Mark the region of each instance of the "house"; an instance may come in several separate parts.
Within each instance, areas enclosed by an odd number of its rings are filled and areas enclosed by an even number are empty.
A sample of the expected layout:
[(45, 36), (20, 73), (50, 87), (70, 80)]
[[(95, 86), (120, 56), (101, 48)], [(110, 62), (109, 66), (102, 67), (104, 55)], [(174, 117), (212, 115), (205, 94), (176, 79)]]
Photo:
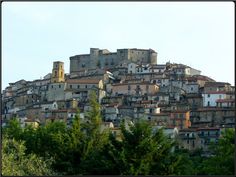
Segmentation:
[(221, 100), (225, 100), (226, 98), (226, 91), (206, 91), (202, 94), (203, 100), (203, 106), (206, 107), (216, 107), (217, 105), (217, 99), (218, 101)]
[(231, 85), (229, 83), (223, 82), (206, 82), (204, 86), (204, 92), (209, 92), (214, 91), (212, 92), (223, 91), (230, 91), (231, 89)]
[(40, 123), (40, 121), (36, 119), (37, 120), (27, 119), (24, 121), (26, 127), (27, 126), (31, 126), (35, 129), (39, 127)]
[(199, 85), (196, 83), (185, 83), (183, 86), (183, 88), (186, 92), (188, 94), (195, 94), (199, 93)]
[(25, 111), (26, 113), (25, 115), (28, 119), (33, 121), (38, 120), (42, 121), (43, 119), (42, 115), (41, 114), (41, 108), (39, 107), (34, 108), (36, 107), (27, 107)]
[(137, 95), (152, 94), (156, 94), (158, 92), (159, 88), (156, 84), (152, 84), (148, 82), (142, 82), (138, 83), (123, 83), (113, 84), (112, 87), (112, 96), (119, 95)]
[(189, 128), (191, 126), (190, 115), (190, 111), (188, 110), (175, 110), (174, 112), (174, 110), (170, 112), (170, 119), (169, 126), (174, 126), (178, 128), (179, 129)]
[(205, 107), (201, 108), (196, 109), (198, 110), (191, 111), (191, 126), (194, 127), (208, 127), (206, 126), (213, 127), (221, 127), (223, 126), (228, 127), (232, 127), (235, 122), (235, 109), (233, 108), (227, 108), (209, 107)]
[(118, 107), (119, 105), (115, 103), (107, 105), (106, 105), (104, 109), (104, 113), (105, 121), (113, 121), (117, 119), (118, 119), (119, 115), (119, 111)]
[(185, 129), (183, 129), (179, 130), (178, 137), (179, 148), (182, 148), (187, 149), (191, 151), (195, 150), (199, 148), (200, 148), (200, 139), (198, 135), (197, 129), (189, 128)]
[(185, 95), (185, 100), (186, 100), (188, 104), (190, 109), (192, 110), (196, 110), (198, 108), (203, 106), (202, 96), (201, 94), (189, 93)]
[(225, 98), (217, 99), (216, 102), (216, 106), (219, 107), (226, 107), (231, 108), (229, 107), (234, 108), (235, 106), (235, 92), (231, 87), (231, 91), (226, 91), (226, 93)]
[(194, 75), (190, 77), (185, 78), (190, 82), (194, 81), (195, 82), (199, 85), (200, 88), (204, 87), (207, 82), (214, 82), (216, 81), (211, 78), (207, 76), (201, 75)]
[(100, 128), (101, 131), (103, 131), (107, 129), (111, 129), (115, 127), (114, 126), (112, 122), (102, 122)]
[(214, 127), (207, 127), (203, 128), (199, 128), (195, 131), (197, 131), (198, 138), (199, 136), (200, 146), (203, 150), (204, 151), (209, 151), (209, 146), (211, 143), (216, 144), (218, 143), (220, 136), (220, 128)]
[(159, 113), (151, 113), (147, 114), (148, 118), (149, 121), (152, 122), (153, 125), (162, 126), (167, 126), (167, 123), (170, 122), (170, 114), (166, 112), (161, 112)]
[(135, 63), (132, 62), (128, 64), (128, 72), (129, 74), (133, 74), (136, 73), (136, 67), (139, 66)]
[(155, 65), (151, 65), (149, 69), (149, 71), (153, 73), (157, 73), (161, 74), (164, 73), (165, 69), (166, 69), (166, 65), (164, 64), (159, 64)]
[(145, 65), (139, 64), (141, 65), (136, 65), (136, 68), (135, 73), (140, 74), (150, 73), (150, 68), (149, 64)]
[(66, 88), (66, 83), (64, 82), (57, 82), (59, 83), (55, 82), (57, 83), (51, 83), (48, 85), (48, 89), (46, 95), (47, 93), (47, 101), (51, 102), (50, 101), (64, 100), (65, 96), (64, 90), (65, 92)]
[(97, 95), (98, 95), (98, 99), (99, 103), (101, 103), (101, 99), (105, 96), (104, 84), (102, 80), (103, 79), (70, 79), (65, 82), (67, 83), (66, 90), (68, 91), (70, 90), (75, 91), (74, 93), (78, 94), (81, 101), (82, 100), (88, 100), (89, 93), (93, 90), (96, 91)]

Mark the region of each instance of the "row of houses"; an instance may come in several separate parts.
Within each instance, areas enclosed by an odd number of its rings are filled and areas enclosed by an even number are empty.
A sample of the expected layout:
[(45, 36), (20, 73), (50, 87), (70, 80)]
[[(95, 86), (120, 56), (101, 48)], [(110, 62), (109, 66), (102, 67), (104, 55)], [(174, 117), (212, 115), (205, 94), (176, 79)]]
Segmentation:
[[(218, 82), (206, 76), (202, 75), (200, 71), (185, 65), (167, 62), (166, 64), (144, 63), (137, 57), (137, 62), (128, 58), (126, 62), (109, 68), (99, 67), (96, 68), (91, 62), (91, 67), (82, 67), (83, 63), (78, 65), (79, 69), (71, 64), (70, 73), (66, 74), (64, 71), (64, 63), (59, 61), (53, 63), (52, 73), (48, 74), (41, 79), (30, 81), (21, 80), (11, 84), (2, 91), (2, 104), (1, 109), (2, 121), (5, 122), (13, 117), (17, 117), (24, 122), (37, 122), (40, 124), (44, 124), (50, 121), (60, 120), (66, 122), (69, 127), (78, 109), (80, 109), (80, 117), (83, 118), (86, 111), (90, 110), (89, 99), (90, 92), (95, 92), (97, 95), (97, 101), (100, 103), (104, 124), (112, 124), (114, 132), (118, 132), (120, 122), (124, 119), (133, 122), (143, 119), (149, 122), (154, 126), (160, 126), (173, 129), (175, 128), (179, 130), (181, 136), (181, 131), (189, 131), (198, 130), (202, 128), (211, 129), (230, 128), (234, 127), (235, 121), (235, 87), (226, 82)], [(74, 63), (81, 57), (74, 57), (70, 62)], [(197, 147), (198, 142), (194, 142), (194, 147)], [(91, 50), (91, 55), (97, 50)], [(144, 59), (146, 62), (150, 59)], [(129, 52), (133, 54), (131, 49)]]

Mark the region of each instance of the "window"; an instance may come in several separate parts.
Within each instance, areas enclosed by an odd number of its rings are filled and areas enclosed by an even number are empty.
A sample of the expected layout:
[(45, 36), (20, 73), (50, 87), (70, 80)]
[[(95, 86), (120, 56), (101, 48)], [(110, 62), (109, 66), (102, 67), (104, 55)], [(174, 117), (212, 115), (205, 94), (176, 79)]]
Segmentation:
[(207, 105), (210, 106), (210, 102), (208, 101)]
[(77, 85), (78, 90), (80, 87), (80, 85)]
[(61, 85), (59, 85), (59, 88), (61, 88)]
[(87, 88), (87, 85), (85, 85), (85, 88)]
[(219, 99), (221, 99), (221, 97), (223, 96), (219, 95)]
[(53, 88), (53, 85), (50, 87)]
[(70, 85), (70, 89), (72, 89), (72, 85)]
[(209, 99), (210, 95), (209, 93), (207, 97), (208, 97)]

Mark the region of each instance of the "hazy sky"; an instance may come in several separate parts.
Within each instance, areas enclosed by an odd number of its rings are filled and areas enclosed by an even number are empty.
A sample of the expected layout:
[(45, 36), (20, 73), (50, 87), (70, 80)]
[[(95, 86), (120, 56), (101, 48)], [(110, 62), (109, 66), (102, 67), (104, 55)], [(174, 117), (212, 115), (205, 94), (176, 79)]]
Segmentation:
[(78, 54), (88, 54), (91, 48), (107, 49), (112, 52), (116, 52), (116, 49), (125, 48), (131, 48), (154, 49), (158, 54), (158, 64), (163, 64), (168, 61), (172, 62), (185, 64), (202, 71), (202, 74), (210, 77), (218, 81), (230, 82), (234, 86), (234, 6), (233, 2), (122, 2), (2, 2), (2, 90), (11, 82), (15, 82), (21, 79), (30, 80), (39, 79), (52, 71), (53, 61), (59, 60), (65, 62), (65, 72), (69, 74), (69, 57)]

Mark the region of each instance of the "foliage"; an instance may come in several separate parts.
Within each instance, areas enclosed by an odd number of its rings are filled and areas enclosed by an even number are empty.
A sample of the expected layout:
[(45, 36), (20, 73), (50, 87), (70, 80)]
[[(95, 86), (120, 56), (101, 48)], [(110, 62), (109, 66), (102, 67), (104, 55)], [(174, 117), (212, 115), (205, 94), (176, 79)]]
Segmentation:
[(3, 134), (7, 134), (9, 138), (13, 138), (13, 136), (16, 140), (20, 140), (23, 133), (23, 129), (21, 127), (19, 120), (16, 119), (18, 118), (14, 118), (10, 120), (9, 120), (6, 126), (3, 130)]
[(165, 137), (162, 130), (158, 130), (154, 133), (151, 127), (147, 122), (143, 121), (138, 121), (134, 125), (130, 125), (129, 131), (125, 126), (124, 122), (122, 123), (121, 128), (123, 137), (121, 142), (117, 141), (113, 139), (113, 147), (110, 153), (117, 168), (119, 168), (119, 173), (123, 175), (160, 175), (173, 174), (176, 167), (178, 163), (178, 158), (175, 158), (174, 154), (171, 151), (173, 146), (173, 142)]
[(212, 147), (213, 152), (213, 156), (210, 157), (205, 160), (204, 159), (203, 168), (203, 173), (209, 175), (234, 175), (235, 173), (235, 159), (234, 161), (235, 153), (235, 129), (228, 129), (223, 132), (223, 137), (219, 140), (219, 144), (216, 146)]
[(3, 137), (2, 146), (2, 175), (11, 176), (15, 176), (15, 175), (19, 176), (38, 175), (54, 175), (56, 174), (52, 171), (50, 166), (52, 162), (52, 159), (44, 160), (43, 158), (39, 157), (34, 154), (30, 154), (26, 155), (25, 152), (26, 148), (23, 141), (19, 141), (19, 142), (14, 139), (5, 136)]
[(80, 117), (80, 111), (78, 110), (70, 128), (65, 123), (56, 121), (49, 123), (44, 126), (40, 126), (35, 130), (31, 125), (21, 129), (19, 122), (15, 119), (10, 121), (6, 128), (3, 128), (3, 147), (2, 151), (3, 163), (3, 175), (47, 175), (54, 174), (54, 171), (61, 175), (234, 175), (234, 130), (227, 130), (218, 144), (211, 147), (214, 156), (206, 158), (202, 156), (202, 150), (189, 151), (185, 149), (174, 149), (176, 142), (166, 137), (162, 129), (154, 130), (148, 122), (141, 120), (127, 126), (123, 120), (120, 127), (122, 140), (117, 140), (115, 136), (108, 130), (101, 130), (102, 122), (100, 109), (95, 92), (90, 95), (90, 109), (85, 115), (84, 121)]
[(202, 151), (201, 149), (197, 149), (193, 151), (190, 151), (186, 149), (176, 149), (175, 154), (177, 156), (180, 158), (180, 161), (177, 168), (176, 167), (175, 174), (178, 175), (199, 175), (200, 172), (202, 168), (202, 165), (203, 157), (201, 157)]

